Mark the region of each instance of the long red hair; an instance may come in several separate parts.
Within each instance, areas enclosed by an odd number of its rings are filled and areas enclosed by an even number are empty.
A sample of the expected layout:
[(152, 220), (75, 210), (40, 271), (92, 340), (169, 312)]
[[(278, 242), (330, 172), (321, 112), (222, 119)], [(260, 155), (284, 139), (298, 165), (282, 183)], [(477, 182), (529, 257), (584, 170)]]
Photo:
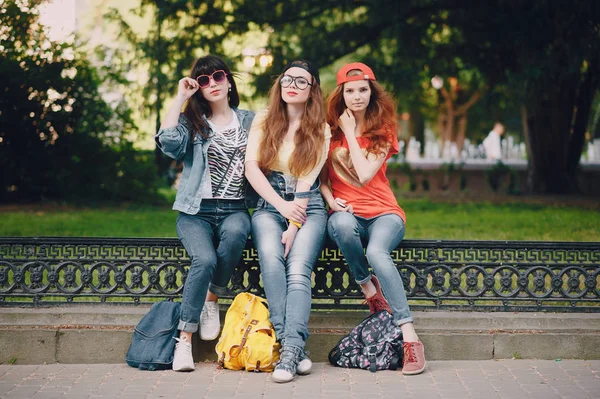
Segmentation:
[[(397, 117), (396, 104), (392, 96), (386, 92), (380, 84), (372, 80), (368, 80), (371, 90), (371, 95), (364, 119), (362, 136), (370, 139), (369, 145), (366, 149), (368, 153), (373, 153), (377, 155), (381, 155), (389, 148), (390, 140), (390, 135), (395, 135), (397, 127)], [(339, 118), (346, 108), (343, 95), (344, 84), (336, 87), (327, 99), (327, 121), (331, 128), (332, 134), (332, 140), (341, 141), (343, 137), (343, 133), (339, 126)], [(348, 76), (352, 76), (354, 70), (348, 72)]]
[[(317, 81), (313, 77), (309, 95), (299, 127), (294, 136), (295, 149), (290, 158), (288, 166), (294, 176), (302, 176), (308, 173), (319, 163), (324, 142), (325, 114), (322, 91)], [(280, 74), (271, 88), (269, 94), (269, 104), (266, 116), (262, 126), (263, 134), (258, 156), (258, 163), (261, 170), (267, 175), (272, 170), (277, 159), (277, 155), (289, 126), (289, 121), (287, 113), (287, 105), (281, 98)]]

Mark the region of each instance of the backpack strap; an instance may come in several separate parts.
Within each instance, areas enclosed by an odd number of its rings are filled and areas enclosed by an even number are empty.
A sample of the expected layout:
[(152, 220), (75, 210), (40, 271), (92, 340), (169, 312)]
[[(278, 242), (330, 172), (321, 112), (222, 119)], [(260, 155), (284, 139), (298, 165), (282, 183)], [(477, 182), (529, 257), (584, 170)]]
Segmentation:
[(370, 371), (374, 373), (377, 371), (377, 356), (376, 358), (377, 350), (377, 346), (375, 345), (371, 345), (366, 347), (365, 347), (363, 351), (366, 352), (365, 354), (370, 363), (369, 368)]
[(240, 345), (235, 345), (231, 347), (230, 352), (229, 352), (231, 357), (235, 357), (239, 356), (241, 352), (247, 341), (249, 333), (251, 332), (253, 327), (257, 324), (258, 324), (258, 320), (253, 319), (247, 327), (244, 332)]

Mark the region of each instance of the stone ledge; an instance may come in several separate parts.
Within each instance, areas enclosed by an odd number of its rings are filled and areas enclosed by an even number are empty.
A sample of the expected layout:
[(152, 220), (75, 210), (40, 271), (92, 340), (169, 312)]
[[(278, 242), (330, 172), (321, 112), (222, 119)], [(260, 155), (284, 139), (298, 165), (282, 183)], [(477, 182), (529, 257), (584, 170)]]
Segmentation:
[[(451, 312), (414, 312), (415, 324), (421, 339), (426, 347), (427, 358), (431, 360), (472, 360), (503, 359), (515, 357), (533, 359), (600, 359), (600, 314), (509, 313)], [(15, 362), (19, 364), (66, 363), (123, 363), (125, 354), (129, 346), (133, 329), (148, 307), (75, 306), (69, 307), (34, 308), (0, 308), (0, 363)], [(310, 324), (311, 336), (306, 344), (312, 359), (318, 362), (326, 362), (329, 350), (354, 326), (367, 316), (369, 312), (330, 312), (314, 311), (311, 315)], [(200, 341), (196, 333), (194, 337), (194, 356), (196, 361), (215, 361), (217, 357), (214, 348), (216, 341), (206, 342)]]

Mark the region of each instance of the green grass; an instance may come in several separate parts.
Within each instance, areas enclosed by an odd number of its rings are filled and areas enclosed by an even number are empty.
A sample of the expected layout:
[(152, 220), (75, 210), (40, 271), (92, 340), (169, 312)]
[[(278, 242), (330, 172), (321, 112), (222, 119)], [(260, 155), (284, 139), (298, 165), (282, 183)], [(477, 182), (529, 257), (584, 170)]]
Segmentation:
[(579, 207), (517, 203), (498, 205), (488, 203), (432, 203), (428, 201), (407, 201), (402, 204), (407, 214), (406, 239), (417, 239), (494, 240), (576, 241), (600, 241), (600, 212)]
[[(497, 205), (489, 202), (471, 202), (461, 203), (435, 202), (425, 199), (402, 199), (401, 204), (407, 215), (406, 239), (498, 240), (573, 241), (600, 241), (600, 212), (594, 207), (571, 206), (549, 201), (545, 204), (514, 202)], [(99, 207), (39, 206), (34, 205), (20, 206), (7, 206), (0, 208), (0, 236), (54, 236), (139, 237), (176, 237), (175, 226), (177, 212), (170, 209), (170, 205), (160, 206), (147, 206), (130, 204), (122, 206)]]

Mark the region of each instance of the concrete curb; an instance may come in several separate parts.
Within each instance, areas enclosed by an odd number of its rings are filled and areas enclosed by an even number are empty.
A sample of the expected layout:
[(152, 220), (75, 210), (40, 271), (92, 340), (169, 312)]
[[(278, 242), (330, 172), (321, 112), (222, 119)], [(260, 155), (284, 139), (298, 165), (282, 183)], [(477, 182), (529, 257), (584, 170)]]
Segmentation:
[[(479, 360), (517, 358), (530, 359), (600, 359), (600, 314), (512, 313), (442, 312), (414, 312), (415, 325), (425, 348), (428, 360)], [(135, 325), (148, 310), (147, 306), (128, 307), (116, 306), (73, 306), (69, 307), (34, 308), (0, 308), (0, 363), (32, 364), (55, 363), (123, 363)], [(326, 362), (329, 350), (354, 326), (367, 316), (369, 312), (324, 312), (316, 311), (311, 314), (310, 325), (311, 335), (307, 343), (307, 349), (315, 362)], [(214, 348), (216, 341), (204, 342), (195, 334), (193, 344), (195, 361), (215, 361), (217, 357)], [(226, 315), (222, 312), (221, 321)]]

